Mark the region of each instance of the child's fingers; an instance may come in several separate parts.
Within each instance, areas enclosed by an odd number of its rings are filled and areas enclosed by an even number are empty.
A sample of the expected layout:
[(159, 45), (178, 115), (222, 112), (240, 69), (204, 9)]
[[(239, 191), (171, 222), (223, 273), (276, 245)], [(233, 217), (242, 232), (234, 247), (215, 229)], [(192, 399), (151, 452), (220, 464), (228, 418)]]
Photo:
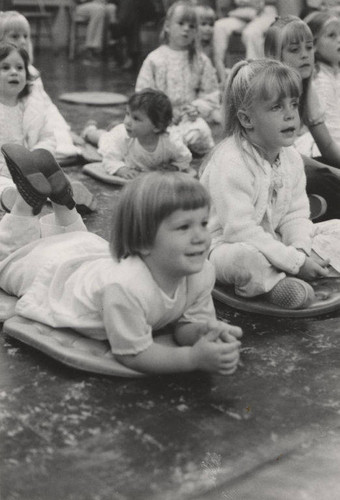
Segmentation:
[(229, 375), (231, 375), (236, 372), (237, 368), (237, 366), (236, 366), (231, 369), (222, 369), (218, 371), (219, 374), (224, 376)]
[(223, 358), (229, 355), (230, 354), (234, 355), (234, 353), (237, 353), (241, 344), (240, 342), (235, 340), (234, 342), (230, 343), (222, 343), (218, 344), (219, 349), (220, 353)]
[(243, 336), (243, 332), (241, 328), (237, 326), (231, 325), (227, 325), (229, 326), (228, 331), (229, 334), (238, 339), (242, 337)]
[(329, 270), (328, 267), (319, 266), (319, 268), (317, 272), (317, 275), (323, 277), (327, 276), (329, 274)]

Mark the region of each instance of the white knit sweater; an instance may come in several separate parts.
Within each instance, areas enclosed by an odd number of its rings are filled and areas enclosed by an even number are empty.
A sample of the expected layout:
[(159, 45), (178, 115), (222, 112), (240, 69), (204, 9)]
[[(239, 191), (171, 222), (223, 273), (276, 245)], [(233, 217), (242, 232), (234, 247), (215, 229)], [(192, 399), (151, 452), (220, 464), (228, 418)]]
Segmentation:
[(304, 254), (296, 249), (303, 249), (308, 255), (311, 250), (312, 239), (314, 231), (312, 223), (309, 219), (309, 204), (305, 189), (306, 183), (303, 162), (300, 156), (293, 147), (281, 148), (279, 166), (275, 169), (247, 141), (243, 141), (241, 149), (233, 136), (218, 145), (208, 162), (200, 180), (208, 190), (212, 199), (212, 207), (209, 225), (212, 235), (212, 248), (223, 242), (230, 243), (243, 242), (253, 246), (263, 253), (272, 265), (278, 269), (291, 274), (297, 274), (305, 259)]
[(162, 45), (150, 53), (144, 61), (136, 81), (136, 92), (148, 87), (163, 91), (169, 98), (174, 108), (180, 108), (185, 105), (190, 104), (195, 105), (203, 118), (209, 121), (211, 113), (220, 107), (218, 85), (216, 72), (209, 58), (204, 53), (200, 53), (192, 64), (189, 59), (189, 54), (187, 50), (180, 51), (174, 50), (166, 45)]

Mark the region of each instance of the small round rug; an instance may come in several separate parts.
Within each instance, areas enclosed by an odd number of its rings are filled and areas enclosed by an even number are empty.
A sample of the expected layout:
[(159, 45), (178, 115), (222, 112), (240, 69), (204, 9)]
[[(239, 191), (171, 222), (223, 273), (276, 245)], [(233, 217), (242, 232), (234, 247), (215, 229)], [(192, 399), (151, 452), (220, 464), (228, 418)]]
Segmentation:
[(83, 104), (99, 106), (111, 106), (123, 104), (127, 103), (128, 97), (122, 94), (109, 92), (82, 91), (84, 92), (74, 92), (64, 93), (59, 96), (59, 100), (64, 101), (70, 103), (79, 104)]

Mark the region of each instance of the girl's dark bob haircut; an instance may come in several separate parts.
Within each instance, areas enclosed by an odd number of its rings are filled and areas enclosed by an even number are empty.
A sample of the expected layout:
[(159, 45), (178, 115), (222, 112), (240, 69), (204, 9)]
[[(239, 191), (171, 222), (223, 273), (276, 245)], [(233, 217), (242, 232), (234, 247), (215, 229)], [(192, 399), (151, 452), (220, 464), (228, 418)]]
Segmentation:
[(135, 255), (141, 256), (143, 250), (151, 249), (154, 243), (158, 229), (164, 219), (177, 210), (193, 210), (204, 207), (210, 207), (210, 198), (206, 190), (199, 181), (185, 173), (175, 172), (162, 172), (158, 171), (141, 174), (124, 187), (114, 209), (110, 242), (110, 247), (113, 257), (118, 260)]
[(26, 50), (22, 48), (18, 48), (14, 45), (10, 43), (6, 43), (0, 42), (0, 61), (5, 59), (13, 52), (17, 52), (23, 60), (25, 70), (26, 78), (26, 84), (24, 88), (20, 93), (18, 97), (21, 98), (29, 95), (32, 78), (29, 71), (29, 56)]

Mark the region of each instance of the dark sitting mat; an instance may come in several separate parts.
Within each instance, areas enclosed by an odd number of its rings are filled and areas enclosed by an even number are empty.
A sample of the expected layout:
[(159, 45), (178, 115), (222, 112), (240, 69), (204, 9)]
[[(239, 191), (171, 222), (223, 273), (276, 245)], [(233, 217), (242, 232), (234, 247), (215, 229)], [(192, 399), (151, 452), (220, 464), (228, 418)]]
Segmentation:
[(316, 299), (308, 308), (295, 310), (288, 309), (284, 309), (274, 305), (259, 297), (253, 298), (244, 298), (234, 294), (234, 286), (227, 286), (217, 283), (213, 291), (213, 297), (217, 300), (229, 306), (242, 311), (261, 314), (270, 316), (285, 317), (311, 317), (326, 314), (340, 309), (340, 278), (325, 278), (311, 282), (315, 292)]

